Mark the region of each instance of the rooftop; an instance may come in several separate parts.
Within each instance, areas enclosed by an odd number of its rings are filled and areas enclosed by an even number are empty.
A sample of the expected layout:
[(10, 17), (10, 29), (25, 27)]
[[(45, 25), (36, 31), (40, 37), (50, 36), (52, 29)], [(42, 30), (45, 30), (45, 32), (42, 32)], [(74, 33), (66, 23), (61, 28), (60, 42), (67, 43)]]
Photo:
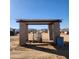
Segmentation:
[(32, 25), (45, 25), (50, 24), (56, 22), (62, 22), (61, 19), (17, 19), (17, 22), (27, 22), (27, 24)]

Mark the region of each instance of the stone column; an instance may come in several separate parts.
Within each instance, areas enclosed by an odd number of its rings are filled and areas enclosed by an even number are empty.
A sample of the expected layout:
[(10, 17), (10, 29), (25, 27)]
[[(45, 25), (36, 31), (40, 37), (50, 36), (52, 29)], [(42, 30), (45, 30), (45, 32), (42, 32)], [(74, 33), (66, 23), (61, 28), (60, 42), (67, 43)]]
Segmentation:
[(54, 25), (54, 36), (55, 38), (53, 39), (57, 39), (57, 37), (60, 37), (60, 26), (59, 22), (55, 22)]
[(28, 41), (28, 24), (27, 26), (25, 22), (20, 22), (20, 40), (19, 44), (22, 46), (25, 46), (27, 41)]
[(51, 40), (55, 39), (52, 37), (54, 37), (52, 28), (52, 24), (49, 24), (48, 27), (49, 39)]
[(59, 22), (55, 22), (55, 23), (48, 25), (49, 31), (49, 36), (50, 40), (54, 40), (58, 37), (60, 37), (60, 26)]

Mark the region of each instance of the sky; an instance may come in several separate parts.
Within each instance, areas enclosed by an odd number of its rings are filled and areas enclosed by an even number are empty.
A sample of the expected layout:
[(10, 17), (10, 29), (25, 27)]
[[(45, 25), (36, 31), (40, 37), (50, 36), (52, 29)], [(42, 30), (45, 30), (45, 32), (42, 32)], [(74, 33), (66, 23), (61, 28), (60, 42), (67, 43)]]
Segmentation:
[[(34, 19), (62, 19), (62, 23), (60, 24), (60, 28), (64, 28), (69, 27), (69, 0), (10, 0), (10, 27), (13, 28), (19, 29), (19, 25), (20, 24), (16, 23), (16, 19), (31, 19), (29, 18)], [(37, 29), (48, 28), (48, 26), (46, 25), (29, 25), (29, 28), (33, 28)]]

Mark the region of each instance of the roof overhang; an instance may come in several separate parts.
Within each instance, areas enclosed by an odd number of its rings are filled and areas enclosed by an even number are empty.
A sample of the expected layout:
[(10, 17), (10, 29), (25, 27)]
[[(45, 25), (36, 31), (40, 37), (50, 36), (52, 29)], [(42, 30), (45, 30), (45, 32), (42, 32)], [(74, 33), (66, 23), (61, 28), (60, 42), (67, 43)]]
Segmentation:
[(62, 22), (61, 19), (17, 19), (17, 22), (26, 22), (26, 24), (31, 25), (45, 25), (52, 24), (56, 22)]

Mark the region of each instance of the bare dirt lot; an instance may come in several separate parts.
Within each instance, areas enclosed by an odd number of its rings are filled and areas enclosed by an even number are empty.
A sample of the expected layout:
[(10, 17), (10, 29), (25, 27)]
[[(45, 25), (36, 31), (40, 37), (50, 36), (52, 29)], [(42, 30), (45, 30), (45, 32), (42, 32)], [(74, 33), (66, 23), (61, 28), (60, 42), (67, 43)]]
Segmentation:
[[(64, 42), (66, 42), (63, 48), (62, 46), (61, 48), (54, 45), (49, 45), (51, 44), (46, 45), (32, 46), (28, 45), (30, 46), (26, 45), (28, 46), (24, 47), (19, 46), (19, 36), (11, 36), (10, 39), (10, 48), (11, 46), (10, 51), (11, 51), (10, 54), (11, 54), (10, 58), (13, 59), (69, 59), (69, 50), (68, 45), (69, 39), (69, 35), (63, 34), (60, 35), (64, 37)], [(48, 35), (44, 33), (42, 34), (45, 36), (43, 36), (46, 40), (46, 36), (48, 39)], [(30, 33), (29, 36), (30, 40), (32, 37)]]

